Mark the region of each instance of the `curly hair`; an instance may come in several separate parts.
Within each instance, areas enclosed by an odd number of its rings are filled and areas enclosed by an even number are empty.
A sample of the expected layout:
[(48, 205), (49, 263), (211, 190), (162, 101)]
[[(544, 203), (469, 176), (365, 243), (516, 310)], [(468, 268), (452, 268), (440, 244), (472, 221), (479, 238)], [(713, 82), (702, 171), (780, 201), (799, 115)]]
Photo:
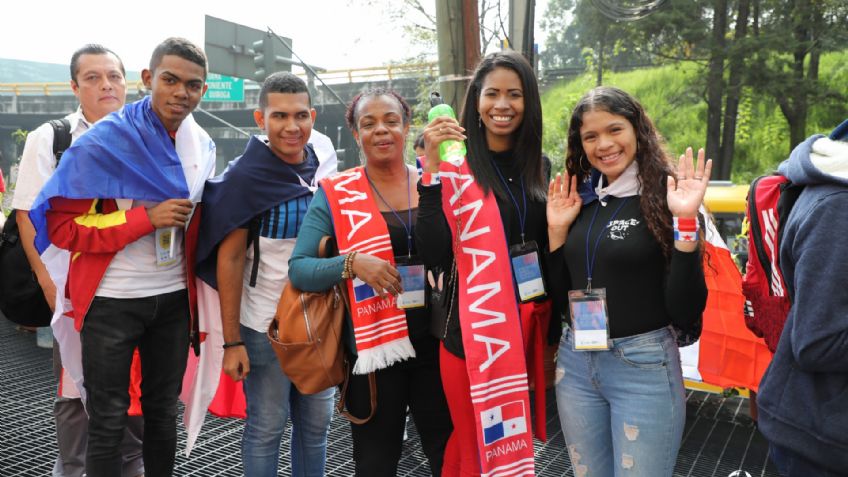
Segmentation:
[(639, 167), (638, 177), (641, 187), (640, 208), (651, 233), (660, 245), (666, 260), (670, 260), (674, 245), (673, 241), (672, 216), (667, 204), (667, 175), (675, 176), (662, 138), (640, 103), (625, 91), (612, 87), (603, 86), (592, 89), (583, 96), (573, 110), (568, 130), (567, 139), (566, 167), (569, 173), (577, 177), (578, 183), (582, 182), (591, 171), (591, 167), (582, 145), (580, 130), (583, 124), (583, 116), (586, 112), (603, 111), (626, 118), (634, 129), (636, 140), (636, 161)]
[(401, 95), (393, 90), (384, 88), (375, 88), (367, 90), (356, 95), (347, 106), (345, 113), (345, 120), (346, 124), (351, 131), (358, 131), (359, 105), (362, 99), (371, 97), (386, 96), (394, 98), (400, 105), (402, 109), (403, 122), (404, 126), (410, 123), (412, 114), (410, 106)]

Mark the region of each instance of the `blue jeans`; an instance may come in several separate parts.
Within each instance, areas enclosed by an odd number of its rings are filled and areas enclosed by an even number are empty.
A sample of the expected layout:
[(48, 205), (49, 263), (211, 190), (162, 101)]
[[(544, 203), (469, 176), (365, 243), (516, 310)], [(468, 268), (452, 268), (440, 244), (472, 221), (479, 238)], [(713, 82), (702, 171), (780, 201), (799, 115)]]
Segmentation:
[(610, 340), (610, 349), (606, 351), (573, 351), (573, 332), (566, 326), (558, 351), (556, 394), (560, 420), (576, 477), (657, 477), (672, 476), (681, 441), (685, 420), (685, 399), (679, 353), (673, 333), (668, 327), (638, 335)]
[(248, 354), (250, 370), (244, 381), (244, 391), (247, 403), (247, 416), (242, 443), (242, 456), (245, 475), (249, 477), (277, 476), (278, 460), (281, 441), (290, 413), (293, 425), (291, 441), (292, 476), (323, 476), (326, 457), (326, 442), (332, 415), (335, 387), (310, 395), (301, 395), (282, 371), (276, 356), (265, 333), (258, 332), (240, 325), (241, 335)]

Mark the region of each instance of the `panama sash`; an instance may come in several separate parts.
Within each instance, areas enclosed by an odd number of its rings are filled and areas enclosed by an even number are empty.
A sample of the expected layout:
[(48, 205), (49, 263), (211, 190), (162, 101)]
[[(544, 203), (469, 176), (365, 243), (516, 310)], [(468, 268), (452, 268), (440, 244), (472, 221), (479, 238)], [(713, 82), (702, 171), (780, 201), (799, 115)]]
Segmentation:
[[(396, 297), (391, 295), (381, 298), (371, 286), (357, 278), (347, 280), (348, 294), (358, 357), (353, 369), (353, 374), (365, 374), (388, 367), (397, 362), (415, 357), (415, 352), (409, 339), (405, 312), (396, 306)], [(387, 225), (375, 202), (363, 167), (357, 167), (334, 177), (322, 180), (321, 185), (326, 195), (332, 216), (335, 234), (340, 256), (354, 251), (375, 256), (388, 261), (394, 265), (394, 256)]]
[(459, 288), (460, 323), (478, 439), (478, 450), (483, 476), (505, 476), (534, 475), (534, 462), (528, 380), (518, 307), (513, 285), (504, 232), (496, 200), (492, 193), (486, 194), (476, 183), (465, 161), (458, 166), (444, 161), (440, 167), (443, 208), (454, 237), (459, 237), (454, 254), (460, 279)]

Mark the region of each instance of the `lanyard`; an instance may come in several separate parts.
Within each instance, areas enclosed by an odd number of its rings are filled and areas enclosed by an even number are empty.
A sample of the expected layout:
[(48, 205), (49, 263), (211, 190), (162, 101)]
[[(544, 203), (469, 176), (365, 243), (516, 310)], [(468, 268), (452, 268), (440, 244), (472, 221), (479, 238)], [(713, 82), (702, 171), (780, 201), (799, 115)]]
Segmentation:
[(407, 212), (409, 225), (403, 221), (395, 209), (386, 201), (368, 175), (367, 168), (364, 169), (367, 180), (379, 198), (390, 210), (401, 224), (403, 227), (407, 235), (408, 253), (408, 257), (411, 257), (412, 241), (412, 231), (414, 227), (412, 223), (411, 196), (411, 189), (409, 183), (409, 169), (407, 166), (406, 171), (406, 177), (408, 197), (408, 205)]
[(622, 208), (629, 199), (629, 197), (623, 199), (612, 215), (609, 219), (607, 225), (602, 228), (595, 241), (594, 249), (592, 252), (591, 260), (589, 255), (590, 241), (590, 235), (597, 216), (598, 211), (601, 207), (600, 200), (594, 212), (586, 234), (586, 258), (587, 280), (587, 291), (591, 291), (592, 276), (597, 252), (599, 244), (607, 229)]
[(527, 202), (524, 183), (523, 180), (523, 174), (519, 176), (519, 181), (521, 185), (521, 189), (524, 207), (523, 211), (519, 208), (518, 203), (515, 197), (512, 193), (505, 179), (496, 164), (493, 164), (494, 168), (510, 197), (510, 198), (514, 205), (518, 214), (519, 222), (521, 231), (520, 232), (522, 243), (523, 246), (525, 243), (525, 227), (527, 211)]

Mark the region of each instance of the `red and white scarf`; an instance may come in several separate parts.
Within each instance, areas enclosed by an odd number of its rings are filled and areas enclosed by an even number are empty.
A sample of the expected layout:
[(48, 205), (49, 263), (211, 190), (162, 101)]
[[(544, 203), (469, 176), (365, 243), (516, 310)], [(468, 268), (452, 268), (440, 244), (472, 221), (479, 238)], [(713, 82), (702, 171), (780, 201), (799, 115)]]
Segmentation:
[[(353, 370), (353, 374), (365, 374), (388, 367), (397, 362), (415, 357), (415, 352), (409, 339), (405, 311), (397, 308), (396, 297), (390, 295), (382, 299), (370, 286), (358, 279), (347, 280), (348, 294), (358, 357)], [(374, 199), (363, 167), (357, 167), (338, 175), (321, 181), (331, 211), (337, 244), (341, 255), (354, 251), (369, 254), (386, 260), (394, 265), (394, 256), (387, 225)]]
[(455, 238), (459, 233), (455, 254), (459, 283), (460, 321), (472, 402), (477, 426), (478, 449), (483, 476), (507, 476), (534, 475), (534, 458), (527, 370), (517, 300), (514, 291), (506, 239), (496, 200), (492, 193), (486, 194), (475, 181), (465, 161), (458, 166), (444, 161), (440, 167), (444, 213)]

